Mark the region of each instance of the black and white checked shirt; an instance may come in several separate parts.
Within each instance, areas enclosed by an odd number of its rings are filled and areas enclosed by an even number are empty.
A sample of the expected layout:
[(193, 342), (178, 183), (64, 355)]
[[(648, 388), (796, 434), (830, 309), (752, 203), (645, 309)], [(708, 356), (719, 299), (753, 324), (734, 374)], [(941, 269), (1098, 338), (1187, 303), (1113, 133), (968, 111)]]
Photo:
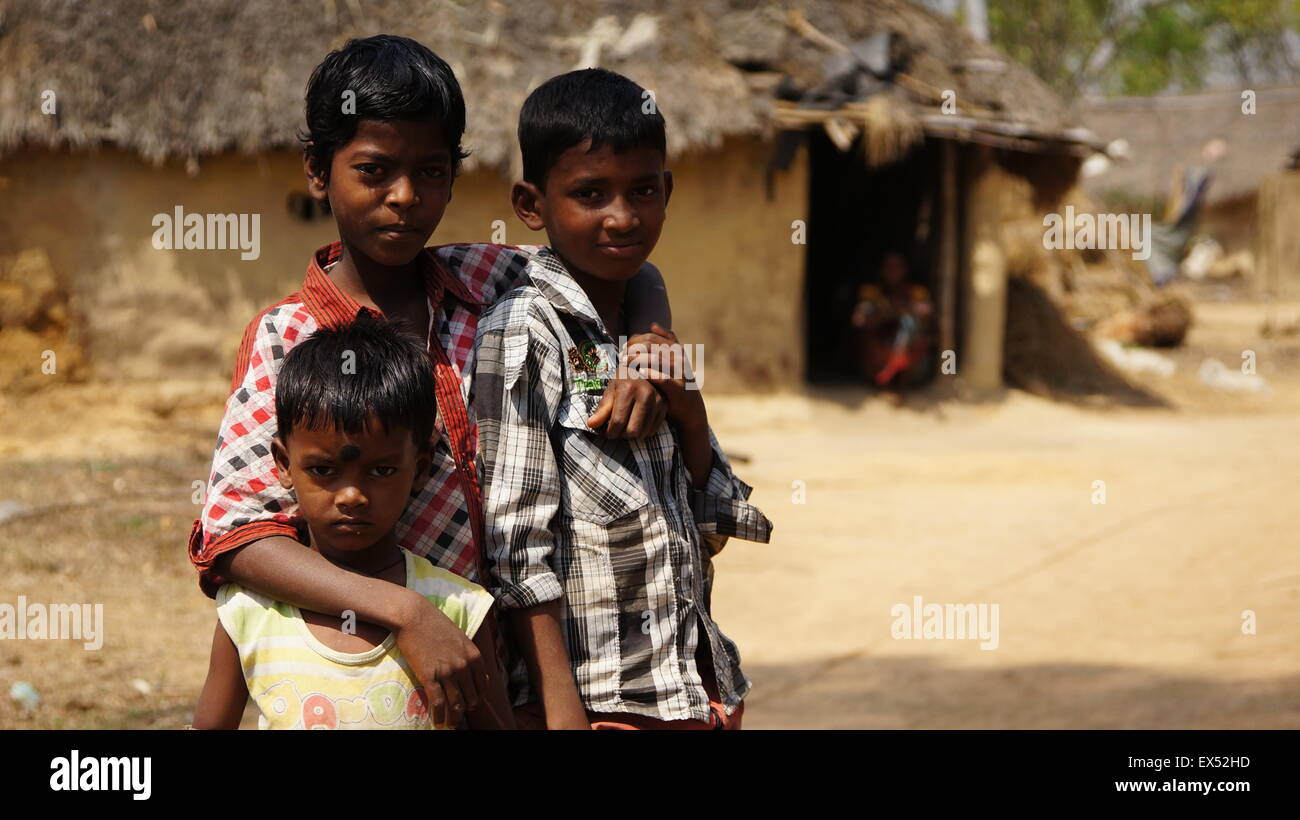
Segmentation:
[[(503, 608), (525, 608), (563, 598), (562, 622), (578, 688), (588, 710), (629, 713), (667, 720), (709, 719), (709, 699), (695, 664), (702, 640), (707, 643), (720, 696), (730, 714), (752, 686), (741, 670), (736, 645), (719, 630), (709, 612), (713, 556), (730, 536), (766, 543), (772, 523), (747, 500), (752, 489), (735, 477), (713, 434), (713, 465), (706, 490), (694, 491), (670, 424), (645, 441), (611, 440), (585, 426), (617, 365), (617, 351), (587, 296), (552, 252), (544, 249), (528, 263), (525, 285), (505, 295), (479, 322), (471, 403), (479, 429), (479, 467), (487, 525), (486, 539), (493, 591)], [(517, 704), (531, 701), (525, 665), (518, 659), (512, 664), (511, 687)]]

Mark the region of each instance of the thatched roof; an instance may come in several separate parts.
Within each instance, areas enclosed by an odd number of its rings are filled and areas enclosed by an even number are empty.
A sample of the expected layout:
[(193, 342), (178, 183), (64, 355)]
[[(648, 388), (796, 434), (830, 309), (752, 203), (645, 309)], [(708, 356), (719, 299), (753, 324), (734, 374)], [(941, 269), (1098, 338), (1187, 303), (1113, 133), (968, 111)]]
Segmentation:
[(1125, 139), (1133, 160), (1116, 162), (1107, 172), (1086, 180), (1086, 188), (1097, 193), (1116, 191), (1146, 197), (1162, 197), (1168, 193), (1174, 167), (1203, 164), (1201, 153), (1206, 143), (1216, 138), (1224, 140), (1227, 151), (1212, 167), (1214, 177), (1206, 194), (1208, 203), (1222, 202), (1253, 194), (1264, 178), (1287, 167), (1289, 155), (1300, 145), (1300, 87), (1256, 89), (1255, 114), (1243, 114), (1241, 89), (1207, 93), (1088, 101), (1080, 108), (1083, 121), (1098, 137), (1106, 140)]
[[(760, 133), (772, 127), (773, 94), (777, 79), (805, 89), (820, 82), (829, 51), (787, 24), (790, 3), (731, 0), (665, 0), (658, 2), (571, 0), (470, 4), (392, 0), (137, 0), (91, 3), (72, 0), (0, 0), (0, 153), (24, 144), (48, 147), (116, 144), (156, 162), (233, 150), (248, 153), (296, 146), (306, 78), (325, 53), (352, 37), (387, 32), (411, 36), (429, 45), (452, 64), (464, 86), (469, 107), (470, 163), (507, 168), (513, 159), (515, 118), (524, 96), (540, 81), (581, 64), (597, 64), (625, 73), (653, 91), (669, 123), (670, 152), (717, 146), (727, 135)], [(982, 120), (1050, 132), (1068, 124), (1064, 106), (1038, 79), (946, 18), (900, 0), (804, 0), (797, 4), (814, 29), (846, 45), (883, 29), (893, 30), (902, 67), (922, 88), (911, 101), (938, 114), (938, 100), (926, 100), (925, 88), (954, 90), (961, 104), (978, 107)], [(57, 117), (41, 114), (41, 93), (48, 88), (56, 93)]]

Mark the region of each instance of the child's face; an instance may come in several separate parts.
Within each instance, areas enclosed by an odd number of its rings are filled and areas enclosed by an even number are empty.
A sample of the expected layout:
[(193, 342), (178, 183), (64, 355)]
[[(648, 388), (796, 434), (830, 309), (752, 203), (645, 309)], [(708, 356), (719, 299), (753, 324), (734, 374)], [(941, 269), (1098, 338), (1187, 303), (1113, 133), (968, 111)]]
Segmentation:
[(533, 231), (545, 227), (550, 245), (566, 263), (584, 273), (603, 280), (622, 281), (634, 275), (649, 256), (661, 234), (672, 189), (672, 174), (664, 169), (664, 156), (652, 147), (635, 147), (617, 153), (607, 144), (588, 154), (589, 140), (565, 151), (547, 174), (545, 193), (529, 183), (516, 184), (514, 197), (517, 214)]
[(328, 199), (341, 239), (354, 252), (385, 266), (406, 266), (422, 250), (442, 218), (451, 195), (453, 166), (451, 152), (437, 122), (361, 119), (353, 139), (337, 149), (332, 158), (328, 184), (313, 176), (308, 166), (309, 189), (316, 199)]
[(300, 513), (309, 525), (315, 547), (322, 552), (344, 553), (369, 548), (391, 532), (429, 466), (428, 452), (416, 446), (409, 428), (396, 427), (386, 432), (373, 416), (365, 431), (353, 435), (334, 429), (322, 430), (294, 429), (286, 442), (276, 437), (272, 446), (281, 485), (296, 492)]

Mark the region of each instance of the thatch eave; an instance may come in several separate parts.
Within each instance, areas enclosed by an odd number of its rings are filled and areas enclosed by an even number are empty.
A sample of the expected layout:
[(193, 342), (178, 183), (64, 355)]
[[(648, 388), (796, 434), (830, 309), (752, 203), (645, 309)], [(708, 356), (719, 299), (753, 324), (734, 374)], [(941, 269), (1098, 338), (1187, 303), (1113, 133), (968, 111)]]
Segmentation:
[[(297, 149), (305, 79), (323, 55), (352, 37), (386, 31), (421, 39), (448, 60), (461, 78), (469, 107), (468, 168), (491, 167), (507, 172), (516, 161), (514, 130), (519, 105), (534, 85), (587, 59), (625, 73), (653, 91), (669, 125), (669, 150), (673, 155), (720, 146), (727, 137), (770, 133), (774, 127), (772, 89), (752, 80), (758, 75), (778, 74), (811, 85), (821, 80), (827, 52), (783, 23), (789, 3), (736, 0), (669, 0), (653, 5), (629, 0), (417, 5), (391, 0), (284, 0), (270, 4), (222, 0), (128, 0), (94, 5), (70, 0), (10, 0), (0, 24), (0, 154), (25, 146), (80, 150), (101, 143), (133, 151), (154, 164), (232, 151), (246, 154)], [(900, 0), (809, 0), (799, 5), (810, 24), (848, 44), (885, 29), (895, 32), (909, 75), (934, 88), (953, 89), (960, 99), (987, 111), (990, 118), (1051, 130), (1065, 126), (1065, 106), (1034, 77), (947, 19)], [(41, 93), (56, 92), (58, 114), (41, 113)]]

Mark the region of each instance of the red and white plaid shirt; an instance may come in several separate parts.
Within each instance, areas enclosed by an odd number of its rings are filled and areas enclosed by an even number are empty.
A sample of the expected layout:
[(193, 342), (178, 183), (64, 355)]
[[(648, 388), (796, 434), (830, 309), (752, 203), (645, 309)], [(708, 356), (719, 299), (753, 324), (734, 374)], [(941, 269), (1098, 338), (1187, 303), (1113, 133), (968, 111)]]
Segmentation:
[[(363, 307), (332, 283), (325, 271), (342, 253), (339, 241), (313, 253), (301, 290), (259, 313), (247, 327), (239, 349), (229, 396), (217, 440), (204, 508), (190, 535), (189, 555), (200, 576), (200, 587), (211, 597), (225, 580), (213, 570), (218, 555), (272, 535), (297, 536), (294, 493), (280, 486), (269, 446), (276, 433), (274, 385), (285, 354), (321, 326), (335, 327), (351, 321)], [(480, 310), (520, 283), (527, 263), (536, 248), (476, 244), (430, 247), (418, 257), (437, 329), (430, 346), (434, 363), (439, 405), (438, 432), (430, 478), (412, 499), (395, 530), (401, 546), (471, 580), (479, 580), (482, 537), (481, 499), (474, 474), (476, 434), (466, 412), (475, 337)]]

